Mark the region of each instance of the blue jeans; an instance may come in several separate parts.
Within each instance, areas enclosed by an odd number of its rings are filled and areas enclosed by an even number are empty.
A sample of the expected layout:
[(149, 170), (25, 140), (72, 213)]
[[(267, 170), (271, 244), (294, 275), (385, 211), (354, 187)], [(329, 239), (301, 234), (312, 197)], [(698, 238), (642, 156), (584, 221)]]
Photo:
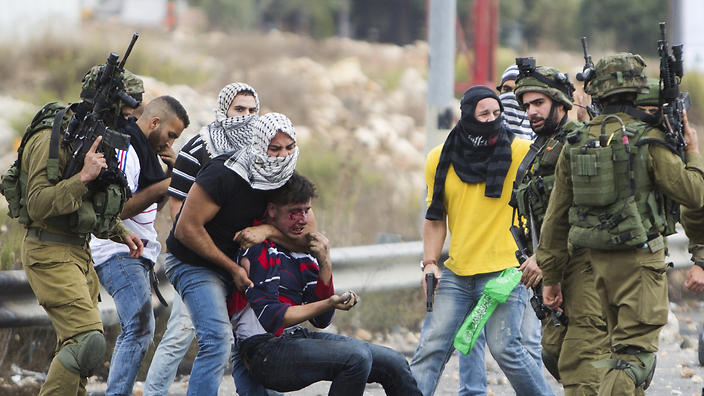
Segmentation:
[[(483, 330), (469, 356), (459, 353), (460, 388), (458, 394), (460, 396), (478, 396), (487, 394), (486, 383), (486, 375), (484, 355), (485, 339), (485, 333)], [(542, 349), (541, 342), (541, 336), (542, 330), (540, 321), (537, 317), (529, 302), (528, 302), (524, 311), (523, 320), (521, 326), (521, 339), (523, 345), (539, 367), (543, 366), (541, 354)], [(528, 291), (528, 298), (532, 297), (533, 292), (530, 288)]]
[(483, 396), (487, 394), (487, 381), (485, 361), (485, 356), (486, 336), (484, 328), (476, 341), (474, 347), (470, 352), (469, 356), (459, 353), (459, 374), (460, 380), (458, 396)]
[(107, 383), (106, 395), (131, 395), (137, 373), (141, 365), (145, 353), (153, 337), (155, 324), (151, 299), (151, 287), (148, 274), (152, 264), (149, 260), (131, 258), (127, 253), (115, 255), (96, 267), (96, 271), (100, 282), (114, 300), (120, 322), (121, 332), (116, 341), (112, 357)]
[(364, 342), (356, 339), (330, 333), (309, 331), (303, 328), (296, 328), (293, 332), (285, 333), (281, 336), (261, 339), (253, 341), (257, 336), (245, 340), (240, 346), (243, 360), (253, 378), (268, 388), (283, 392), (299, 390), (313, 383), (323, 380), (332, 381), (328, 395), (363, 395), (366, 383), (376, 382), (382, 385), (387, 395), (416, 396), (420, 394), (405, 357), (392, 349)]
[(232, 348), (232, 375), (236, 390), (237, 395), (242, 396), (278, 396), (282, 395), (281, 393), (267, 389), (260, 383), (253, 380), (239, 355), (239, 350), (236, 341)]
[[(436, 293), (434, 311), (427, 314), (422, 330), (419, 345), (410, 364), (411, 370), (423, 395), (433, 395), (441, 374), (454, 349), (453, 344), (455, 335), (464, 320), (481, 296), (486, 282), (498, 276), (499, 272), (469, 276), (458, 276), (445, 267)], [(525, 287), (518, 285), (513, 291), (506, 302), (498, 306), (488, 321), (485, 327), (486, 342), (492, 355), (510, 382), (517, 395), (554, 395), (542, 373), (542, 367), (538, 366), (521, 343), (520, 329), (528, 293)]]
[(228, 318), (226, 299), (232, 288), (232, 280), (215, 271), (205, 267), (196, 266), (184, 263), (171, 254), (167, 254), (164, 265), (169, 280), (181, 296), (189, 311), (198, 336), (199, 351), (193, 364), (187, 392), (187, 396), (216, 396), (229, 358), (233, 341), (232, 327)]
[[(523, 344), (531, 356), (539, 367), (543, 367), (541, 338), (542, 334), (542, 323), (537, 317), (529, 301), (528, 302), (524, 311), (523, 321), (521, 327), (522, 344)], [(528, 289), (528, 300), (535, 294), (532, 289)]]
[(144, 387), (144, 396), (166, 396), (175, 377), (180, 363), (187, 352), (195, 335), (195, 330), (188, 310), (178, 293), (174, 293), (169, 320), (165, 331), (153, 357), (146, 379)]

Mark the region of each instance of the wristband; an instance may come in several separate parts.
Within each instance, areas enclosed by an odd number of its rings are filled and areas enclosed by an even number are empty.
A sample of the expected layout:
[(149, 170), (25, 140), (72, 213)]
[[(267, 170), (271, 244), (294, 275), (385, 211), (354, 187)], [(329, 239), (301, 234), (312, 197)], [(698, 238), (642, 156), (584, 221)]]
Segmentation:
[(420, 261), (420, 268), (422, 272), (427, 264), (428, 265), (432, 264), (437, 265), (437, 260), (433, 259), (425, 259)]

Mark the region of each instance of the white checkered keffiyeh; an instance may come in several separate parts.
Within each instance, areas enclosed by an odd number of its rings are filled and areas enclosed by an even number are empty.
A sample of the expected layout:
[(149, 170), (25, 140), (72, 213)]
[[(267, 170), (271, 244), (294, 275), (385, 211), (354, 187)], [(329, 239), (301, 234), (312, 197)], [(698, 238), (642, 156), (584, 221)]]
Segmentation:
[(235, 96), (243, 91), (247, 91), (252, 92), (256, 102), (257, 116), (259, 112), (260, 104), (258, 96), (255, 90), (247, 84), (239, 82), (235, 82), (227, 85), (220, 92), (218, 98), (218, 104), (215, 110), (216, 120), (201, 129), (200, 134), (204, 141), (207, 150), (211, 158), (224, 154), (239, 150), (249, 143), (249, 133), (241, 129), (243, 120), (248, 116), (227, 117), (227, 112)]
[(294, 153), (285, 157), (272, 157), (267, 154), (269, 144), (278, 131), (285, 133), (295, 141), (295, 131), (291, 122), (285, 115), (278, 113), (268, 113), (253, 122), (251, 144), (235, 153), (225, 161), (225, 166), (238, 174), (244, 179), (248, 181), (252, 188), (262, 190), (272, 190), (280, 187), (287, 182), (295, 169), (299, 151), (297, 146)]
[(254, 88), (247, 84), (242, 82), (235, 82), (227, 85), (219, 92), (217, 107), (215, 110), (216, 120), (221, 121), (227, 119), (227, 112), (235, 96), (243, 91), (248, 91), (252, 93), (255, 99), (256, 105), (256, 113), (258, 116), (260, 109), (260, 103), (258, 95)]

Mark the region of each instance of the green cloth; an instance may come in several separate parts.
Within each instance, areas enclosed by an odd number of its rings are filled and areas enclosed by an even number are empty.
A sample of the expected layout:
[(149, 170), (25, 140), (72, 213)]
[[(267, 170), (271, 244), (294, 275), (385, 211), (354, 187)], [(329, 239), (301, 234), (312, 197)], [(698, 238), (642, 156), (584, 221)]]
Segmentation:
[(498, 305), (506, 301), (513, 290), (517, 286), (521, 279), (522, 273), (515, 268), (511, 267), (504, 270), (498, 277), (488, 281), (484, 289), (482, 296), (472, 311), (467, 317), (455, 336), (454, 345), (455, 348), (466, 355), (471, 351), (481, 331), (489, 318)]

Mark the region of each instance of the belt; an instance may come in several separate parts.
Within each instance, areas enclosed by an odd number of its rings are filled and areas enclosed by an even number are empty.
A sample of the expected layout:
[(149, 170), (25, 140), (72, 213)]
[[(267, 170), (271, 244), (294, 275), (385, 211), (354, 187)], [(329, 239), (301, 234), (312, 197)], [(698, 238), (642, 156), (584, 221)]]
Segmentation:
[(65, 244), (79, 246), (83, 246), (89, 241), (89, 234), (82, 235), (71, 235), (55, 233), (53, 232), (38, 228), (28, 228), (27, 232), (27, 236), (40, 241), (47, 242), (52, 242)]

